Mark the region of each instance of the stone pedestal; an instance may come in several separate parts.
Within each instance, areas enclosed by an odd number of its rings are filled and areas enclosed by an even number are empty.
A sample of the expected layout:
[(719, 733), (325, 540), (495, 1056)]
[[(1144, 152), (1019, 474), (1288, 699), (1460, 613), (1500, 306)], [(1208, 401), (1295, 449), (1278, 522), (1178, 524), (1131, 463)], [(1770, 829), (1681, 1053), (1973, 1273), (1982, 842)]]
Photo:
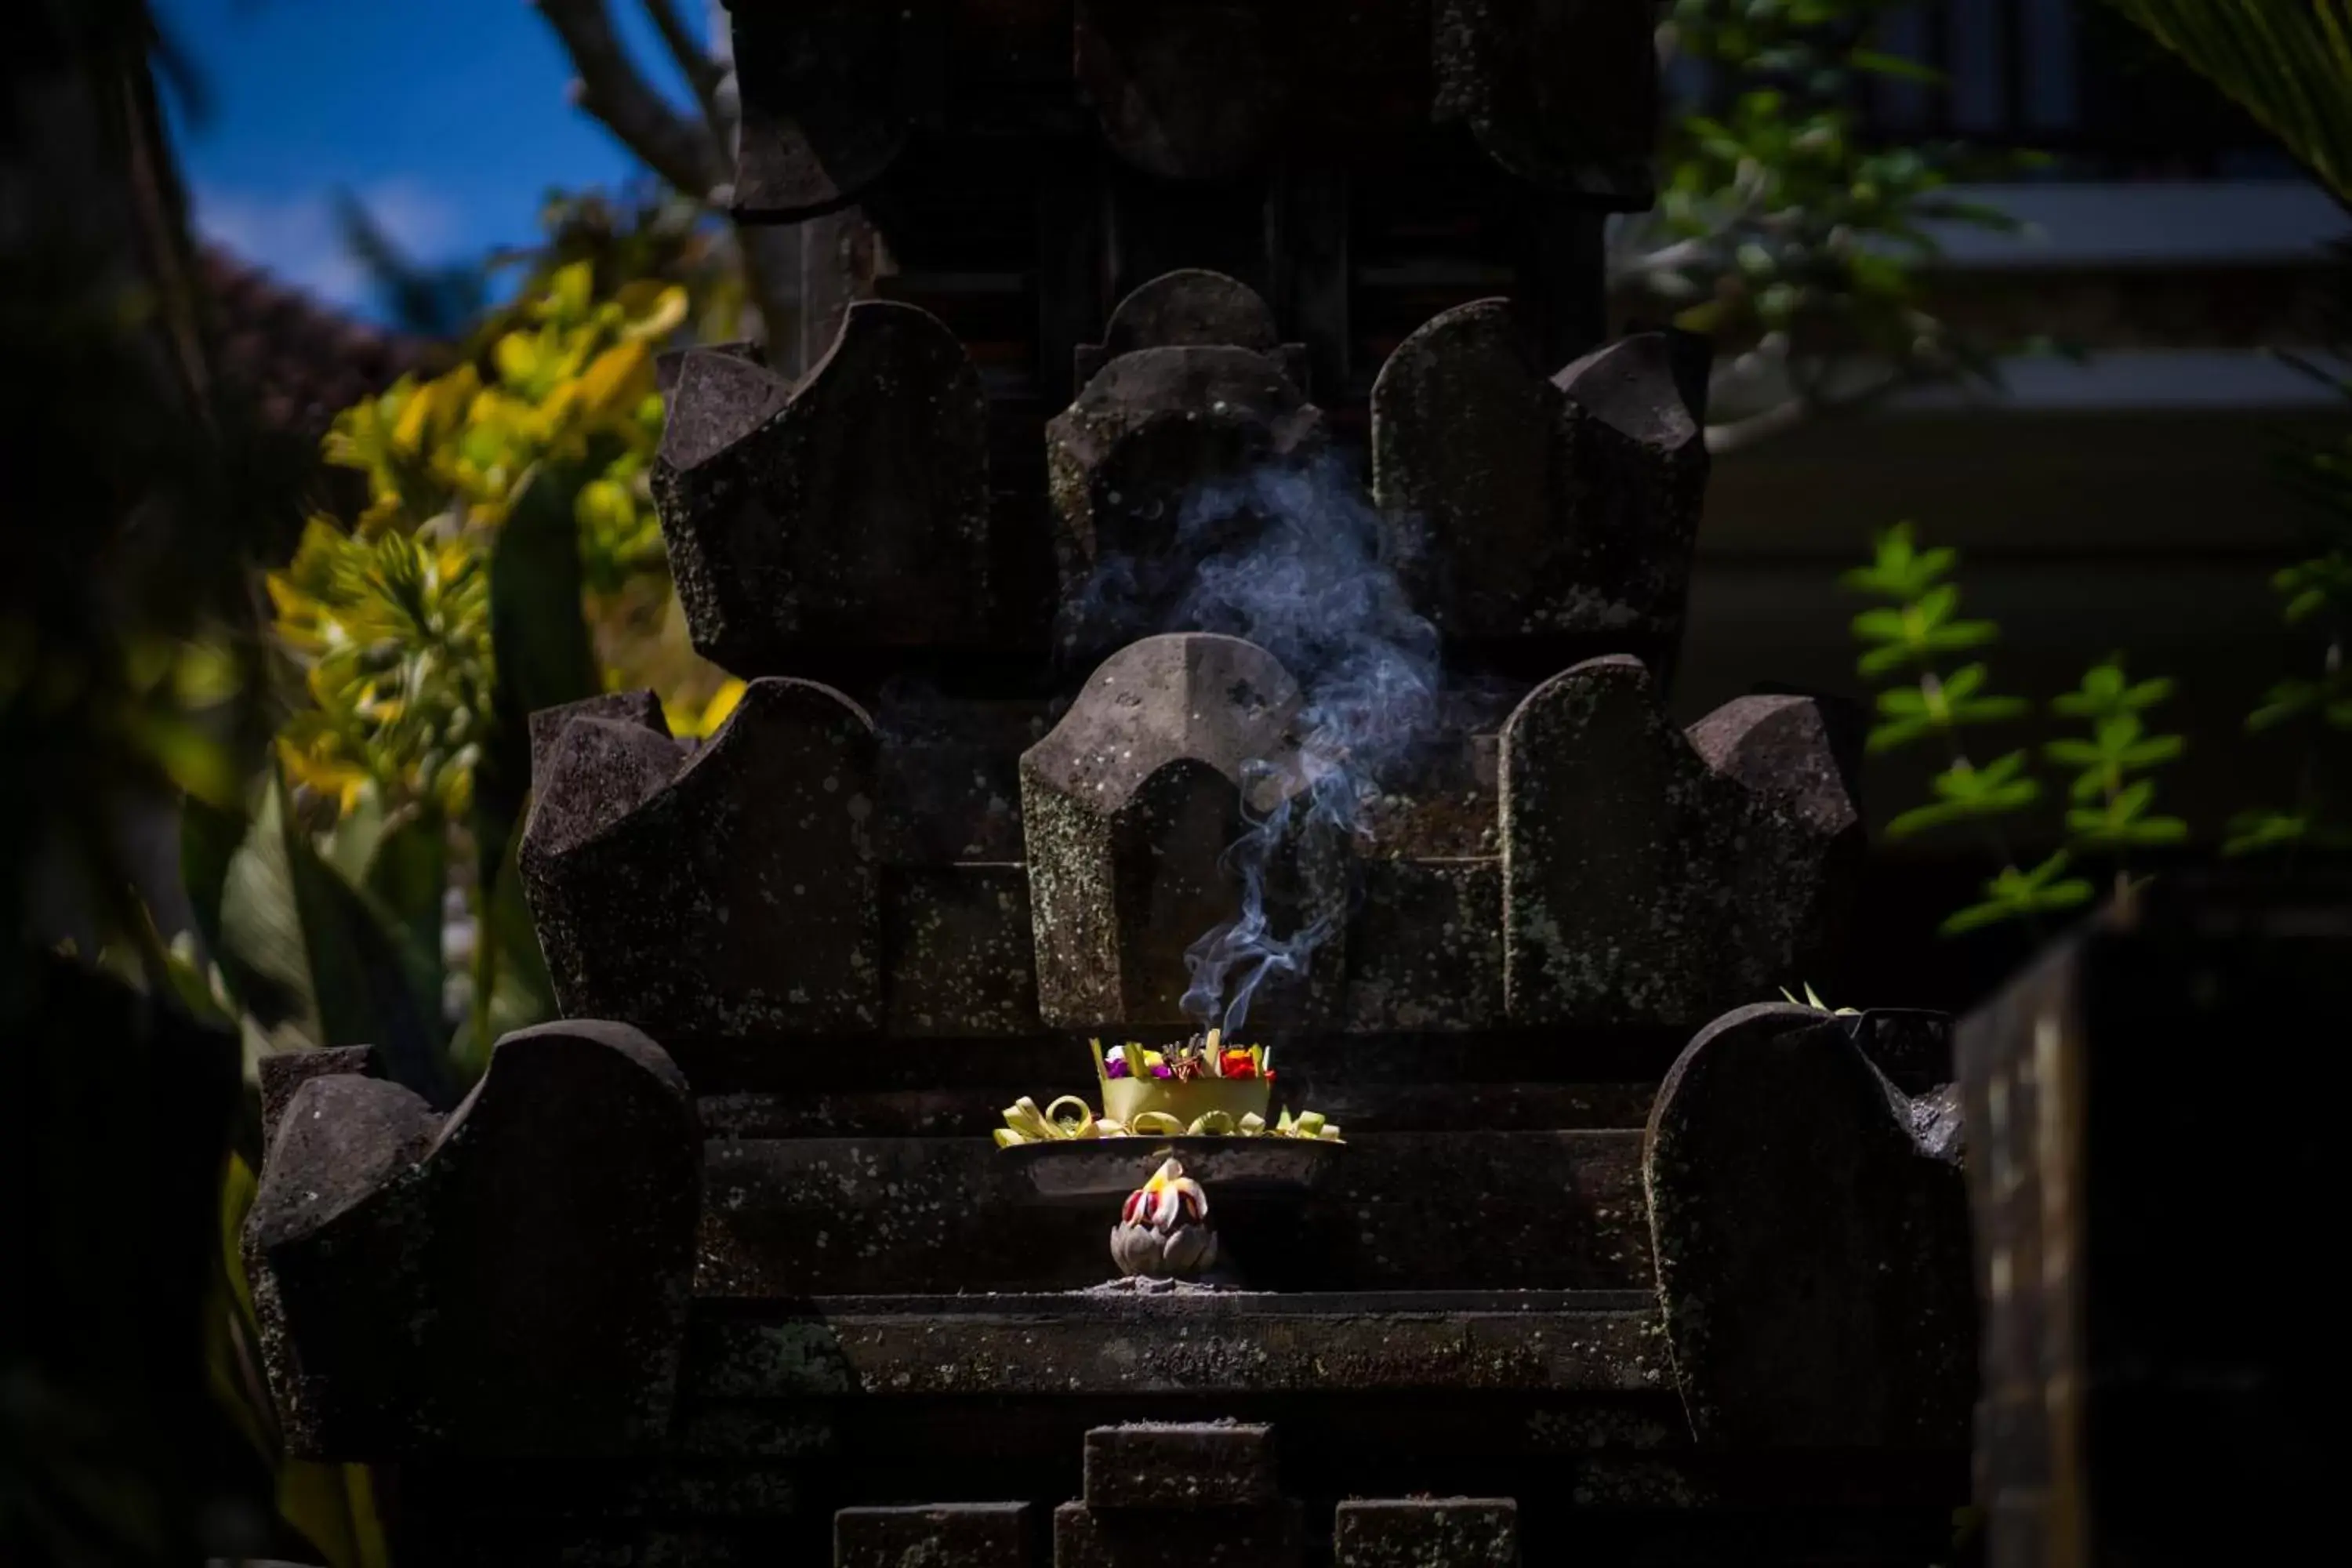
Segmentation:
[(1299, 1505), (1279, 1499), (1271, 1428), (1261, 1425), (1210, 1423), (1180, 1425), (1136, 1424), (1091, 1430), (1087, 1436), (1084, 1500), (1062, 1506), (1055, 1513), (1054, 1563), (1057, 1568), (1291, 1568), (1301, 1561), (1303, 1525)]

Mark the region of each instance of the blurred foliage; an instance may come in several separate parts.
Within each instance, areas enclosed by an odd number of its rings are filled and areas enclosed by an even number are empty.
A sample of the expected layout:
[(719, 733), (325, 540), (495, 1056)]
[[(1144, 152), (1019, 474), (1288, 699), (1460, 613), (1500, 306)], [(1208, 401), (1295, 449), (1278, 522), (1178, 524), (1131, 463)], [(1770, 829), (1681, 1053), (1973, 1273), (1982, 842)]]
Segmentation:
[(1718, 447), (1772, 431), (1811, 414), (1861, 405), (1906, 384), (1958, 378), (1992, 379), (1998, 355), (2027, 345), (1971, 342), (1927, 308), (1919, 273), (1940, 251), (1930, 226), (1940, 222), (2006, 230), (2016, 226), (2000, 212), (1958, 199), (1949, 189), (1957, 179), (1998, 177), (2027, 165), (2021, 155), (1972, 156), (1952, 143), (1877, 146), (1865, 138), (1854, 103), (1874, 79), (1896, 77), (1935, 90), (1934, 72), (1871, 47), (1874, 26), (1902, 0), (1670, 0), (1660, 29), (1661, 55), (1707, 85), (1697, 100), (1671, 119), (1662, 143), (1663, 184), (1655, 211), (1622, 220), (1612, 247), (1612, 289), (1621, 314), (1656, 317), (1713, 338), (1720, 352), (1709, 410)]
[(1871, 563), (1843, 574), (1844, 586), (1884, 602), (1855, 616), (1852, 630), (1864, 647), (1857, 669), (1874, 681), (1901, 673), (1906, 679), (1877, 692), (1868, 750), (1878, 754), (1927, 740), (1941, 742), (1948, 761), (1930, 780), (1931, 800), (1896, 815), (1886, 826), (1892, 838), (1965, 823), (1983, 834), (1997, 866), (1979, 901), (1953, 912), (1940, 928), (1948, 936), (2010, 921), (2029, 921), (2084, 905), (2095, 896), (2094, 883), (2071, 872), (2080, 858), (2101, 855), (2114, 862), (2117, 894), (2130, 894), (2127, 858), (2132, 850), (2179, 845), (2189, 837), (2185, 822), (2155, 812), (2156, 781), (2147, 774), (2182, 753), (2182, 737), (2149, 731), (2146, 716), (2171, 694), (2169, 680), (2131, 681), (2120, 654), (2087, 669), (2077, 689), (2053, 700), (2050, 714), (2084, 724), (2088, 734), (2051, 739), (2041, 750), (2044, 761), (2072, 772), (2065, 792), (2062, 849), (2030, 867), (2014, 856), (2003, 826), (2046, 798), (2030, 751), (2015, 748), (1981, 762), (1970, 758), (1962, 731), (2016, 721), (2032, 710), (2023, 698), (1995, 693), (1987, 662), (1952, 660), (1998, 641), (1997, 623), (1961, 616), (1957, 552), (1948, 547), (1921, 548), (1907, 522), (1880, 534)]
[(2343, 202), (2352, 205), (2352, 0), (2105, 0), (2109, 5), (2242, 106)]
[[(2245, 721), (2250, 735), (2298, 747), (2295, 795), (2289, 804), (2253, 807), (2232, 818), (2226, 847), (2231, 854), (2352, 849), (2352, 825), (2344, 813), (2345, 773), (2352, 759), (2352, 674), (2346, 666), (2347, 636), (2352, 636), (2352, 419), (2347, 419), (2329, 440), (2301, 440), (2286, 453), (2283, 475), (2305, 515), (2308, 554), (2273, 574), (2284, 628), (2304, 672), (2273, 683)], [(2352, 247), (2338, 247), (2333, 255), (2334, 294), (2318, 326), (2325, 356), (2281, 355), (2290, 363), (2336, 392), (2347, 411), (2352, 411), (2352, 379), (2342, 367), (2352, 361)]]

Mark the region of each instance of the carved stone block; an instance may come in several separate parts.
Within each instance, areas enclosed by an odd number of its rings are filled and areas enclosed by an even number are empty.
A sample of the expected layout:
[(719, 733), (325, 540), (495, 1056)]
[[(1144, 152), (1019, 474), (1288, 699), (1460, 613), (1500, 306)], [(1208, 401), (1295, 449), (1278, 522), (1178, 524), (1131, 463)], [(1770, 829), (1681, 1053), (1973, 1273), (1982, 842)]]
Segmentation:
[(681, 365), (652, 480), (681, 605), (698, 651), (743, 678), (781, 674), (809, 649), (896, 648), (982, 641), (986, 625), (989, 502), (986, 398), (962, 344), (933, 316), (906, 304), (863, 300), (849, 307), (832, 348), (796, 385), (744, 359), (719, 353), (690, 353)]
[(1112, 310), (1101, 342), (1078, 345), (1074, 363), (1076, 384), (1082, 387), (1110, 361), (1127, 353), (1157, 347), (1222, 346), (1244, 349), (1281, 361), (1286, 374), (1295, 384), (1304, 384), (1304, 346), (1282, 343), (1273, 310), (1255, 290), (1226, 275), (1203, 268), (1182, 268), (1161, 275), (1136, 288)]
[(1631, 635), (1665, 644), (1678, 634), (1707, 466), (1703, 431), (1679, 392), (1665, 338), (1651, 333), (1622, 340), (1547, 377), (1506, 300), (1487, 299), (1442, 312), (1405, 340), (1384, 364), (1372, 391), (1374, 492), (1418, 603), (1448, 635), (1468, 638)]
[(1172, 274), (1138, 290), (1115, 316), (1103, 351), (1114, 354), (1087, 382), (1075, 403), (1047, 426), (1048, 489), (1057, 521), (1063, 604), (1061, 637), (1066, 651), (1101, 654), (1138, 630), (1167, 626), (1193, 584), (1199, 563), (1244, 542), (1260, 521), (1244, 506), (1214, 514), (1201, 502), (1260, 467), (1305, 459), (1323, 449), (1322, 413), (1301, 395), (1286, 362), (1256, 346), (1196, 341), (1213, 332), (1233, 332), (1256, 344), (1272, 336), (1261, 302), (1230, 278), (1198, 271)]
[(1338, 1568), (1515, 1568), (1519, 1562), (1517, 1507), (1510, 1499), (1434, 1498), (1391, 1500), (1348, 1500), (1337, 1505), (1334, 1526), (1334, 1559)]
[(1055, 1514), (1054, 1568), (1297, 1568), (1303, 1555), (1303, 1512), (1296, 1501), (1193, 1513), (1120, 1509), (1096, 1510), (1084, 1503), (1063, 1504)]
[(883, 1023), (881, 881), (873, 833), (876, 737), (864, 711), (830, 689), (798, 680), (755, 679), (717, 735), (690, 756), (659, 730), (590, 717), (572, 720), (549, 746), (520, 856), (527, 892), (560, 1004), (570, 1016), (615, 1017), (682, 1038), (710, 1037), (771, 1039), (801, 1033), (869, 1032)]
[[(1302, 788), (1294, 726), (1301, 699), (1288, 673), (1265, 651), (1239, 639), (1209, 634), (1171, 634), (1132, 643), (1096, 670), (1057, 728), (1022, 758), (1022, 791), (1041, 1014), (1057, 1027), (1182, 1023), (1186, 947), (1241, 909), (1241, 889), (1224, 857), (1242, 832), (1244, 805), (1261, 815)], [(1313, 899), (1337, 896), (1328, 880), (1316, 883)]]
[[(1984, 1561), (1992, 1568), (2131, 1562), (2289, 1561), (2332, 1525), (2342, 1443), (2336, 1380), (2316, 1371), (2340, 1331), (2343, 1294), (2326, 1236), (2340, 1234), (2342, 1143), (2330, 1040), (2352, 1006), (2352, 867), (2314, 859), (2298, 873), (2168, 871), (2141, 891), (2128, 912), (2112, 909), (2057, 938), (1958, 1026), (1955, 1047), (1965, 1097), (1978, 1291), (1984, 1303), (1973, 1500), (1986, 1517)], [(2235, 1077), (2216, 1065), (2268, 1047), (2296, 1057), (2292, 1103), (2280, 1100), (2268, 1073)]]
[(1742, 1447), (1966, 1447), (1973, 1394), (1977, 1320), (1958, 1115), (1894, 1087), (1856, 1044), (1852, 1020), (1783, 1004), (1760, 1004), (1721, 1016), (1695, 1037), (1663, 1083), (1647, 1128), (1643, 1162), (1661, 1295), (1677, 1381), (1696, 1435), (1704, 1442)]
[(1086, 1437), (1083, 1500), (1089, 1509), (1197, 1510), (1256, 1507), (1278, 1500), (1278, 1485), (1273, 1432), (1269, 1425), (1226, 1422), (1200, 1423), (1131, 1423), (1089, 1430)]
[(347, 1459), (428, 1452), (551, 1456), (633, 1450), (665, 1436), (683, 1341), (701, 1174), (701, 1141), (685, 1078), (650, 1039), (625, 1025), (581, 1020), (515, 1032), (497, 1043), (482, 1082), (446, 1121), (399, 1087), (351, 1073), (315, 1077), (293, 1096), (269, 1151), (247, 1227), (278, 1315), (270, 1366), (294, 1452)]
[(1514, 1023), (1688, 1024), (1788, 984), (1821, 961), (1853, 889), (1862, 842), (1859, 816), (1837, 768), (1819, 710), (1810, 699), (1742, 698), (1680, 734), (1664, 719), (1645, 668), (1629, 657), (1580, 663), (1536, 689), (1511, 716), (1502, 742), (1506, 1007)]

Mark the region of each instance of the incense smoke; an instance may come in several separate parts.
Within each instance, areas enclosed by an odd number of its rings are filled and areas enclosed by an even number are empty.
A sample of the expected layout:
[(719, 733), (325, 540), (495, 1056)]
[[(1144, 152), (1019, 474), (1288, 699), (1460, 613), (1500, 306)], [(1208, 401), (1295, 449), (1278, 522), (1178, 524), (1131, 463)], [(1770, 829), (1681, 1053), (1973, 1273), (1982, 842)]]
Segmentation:
[[(1328, 453), (1300, 463), (1260, 467), (1236, 479), (1201, 485), (1188, 496), (1178, 516), (1174, 556), (1181, 561), (1224, 544), (1200, 565), (1168, 619), (1168, 626), (1229, 634), (1258, 644), (1281, 662), (1302, 689), (1297, 787), (1272, 805), (1244, 778), (1244, 834), (1223, 862), (1242, 884), (1238, 914), (1204, 933), (1186, 952), (1191, 983), (1182, 1005), (1202, 1023), (1239, 1030), (1259, 986), (1275, 974), (1297, 974), (1339, 924), (1346, 905), (1329, 906), (1295, 931), (1277, 931), (1268, 908), (1268, 872), (1286, 842), (1306, 861), (1326, 849), (1341, 849), (1362, 830), (1365, 809), (1440, 731), (1447, 702), (1440, 681), (1440, 641), (1433, 625), (1415, 611), (1383, 546), (1380, 519), (1344, 459)], [(1273, 758), (1255, 763), (1259, 777), (1283, 771)], [(1122, 581), (1105, 581), (1097, 589), (1116, 595)]]

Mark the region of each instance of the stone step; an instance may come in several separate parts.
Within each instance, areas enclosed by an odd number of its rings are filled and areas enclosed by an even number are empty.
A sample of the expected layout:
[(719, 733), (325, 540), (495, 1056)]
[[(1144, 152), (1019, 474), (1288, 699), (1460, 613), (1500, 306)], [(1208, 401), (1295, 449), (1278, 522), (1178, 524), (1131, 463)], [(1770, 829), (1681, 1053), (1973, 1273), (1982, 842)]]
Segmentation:
[(688, 1400), (772, 1400), (963, 1396), (1260, 1395), (1282, 1394), (1524, 1393), (1633, 1394), (1668, 1389), (1654, 1300), (1644, 1292), (1431, 1292), (1376, 1293), (1039, 1294), (822, 1298), (765, 1311), (701, 1306), (689, 1331), (682, 1388)]
[[(1227, 1249), (1255, 1285), (1289, 1289), (1643, 1289), (1653, 1281), (1646, 1208), (1640, 1186), (1640, 1132), (1615, 1131), (1354, 1134), (1330, 1185), (1295, 1212), (1211, 1199)], [(973, 1137), (717, 1140), (708, 1143), (696, 1289), (703, 1297), (771, 1299), (821, 1295), (1081, 1288), (1114, 1273), (1107, 1244), (1117, 1205), (1107, 1201), (1100, 1211), (1045, 1209), (992, 1144)]]
[(1152, 1510), (1254, 1508), (1279, 1501), (1273, 1428), (1264, 1423), (1219, 1422), (1133, 1422), (1090, 1429), (1085, 1438), (1082, 1503), (1091, 1510), (1137, 1509)]

